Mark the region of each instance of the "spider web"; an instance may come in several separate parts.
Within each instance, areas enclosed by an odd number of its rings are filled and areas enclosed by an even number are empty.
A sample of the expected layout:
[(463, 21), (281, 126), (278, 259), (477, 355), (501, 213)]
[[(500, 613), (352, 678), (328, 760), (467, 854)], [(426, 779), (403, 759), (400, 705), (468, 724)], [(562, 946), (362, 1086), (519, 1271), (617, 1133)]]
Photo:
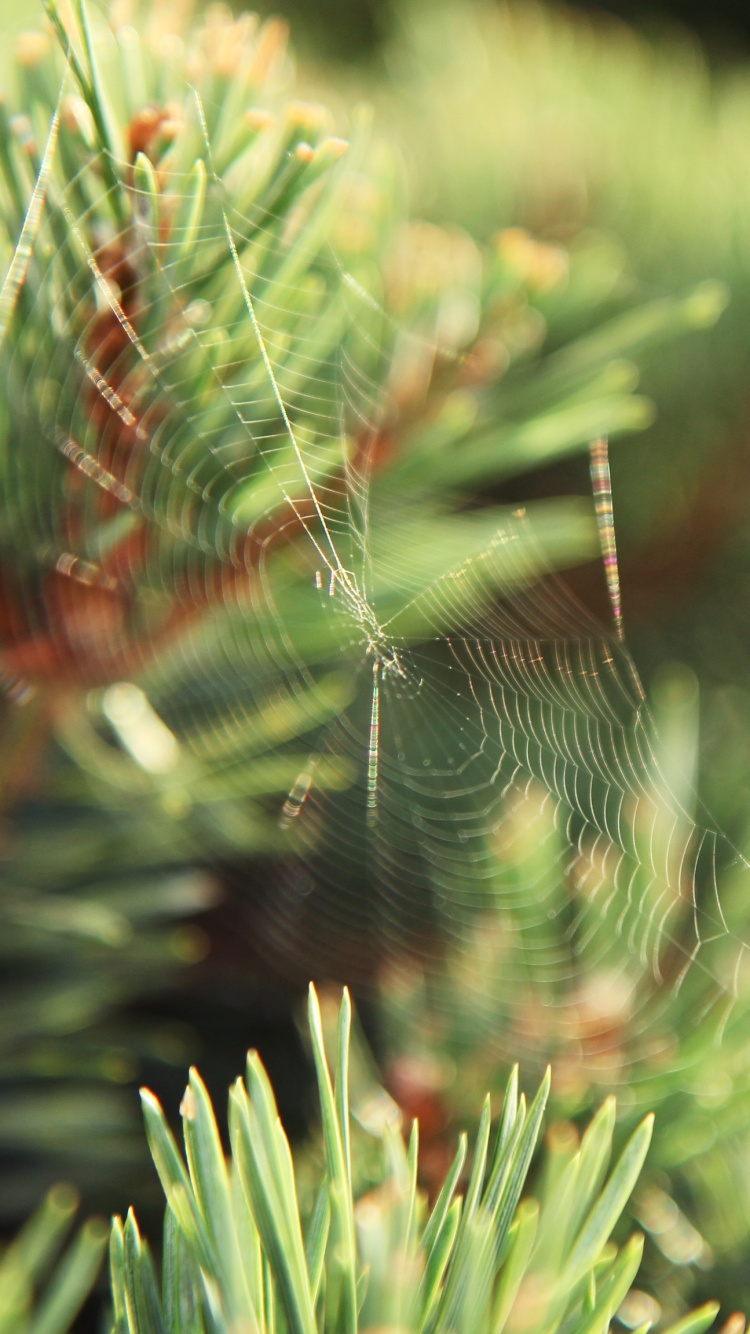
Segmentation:
[[(195, 168), (170, 171), (170, 229), (158, 187), (123, 161), (93, 198), (89, 159), (55, 176), (59, 109), (3, 295), (4, 323), (18, 321), (4, 354), (13, 450), (5, 463), (5, 542), (17, 545), (31, 638), (4, 656), (12, 690), (47, 659), (97, 681), (138, 679), (185, 757), (199, 756), (219, 788), (247, 795), (247, 758), (278, 766), (276, 813), (293, 853), (264, 923), (264, 946), (283, 968), (314, 975), (364, 976), (408, 950), (429, 967), (446, 941), (460, 954), (490, 920), (500, 932), (505, 1003), (513, 992), (554, 1008), (570, 978), (584, 972), (626, 992), (630, 1025), (645, 1035), (689, 980), (692, 1016), (724, 1030), (745, 984), (744, 857), (692, 813), (689, 794), (675, 794), (661, 767), (660, 741), (626, 647), (587, 613), (552, 572), (533, 509), (452, 515), (392, 481), (377, 460), (388, 409), (384, 390), (393, 343), (403, 336), (362, 274), (348, 271), (328, 248), (325, 225), (338, 196), (315, 195), (311, 207), (237, 206), (212, 153), (216, 117), (195, 97), (191, 114), (206, 147), (207, 179)], [(594, 1020), (605, 1046), (621, 1019), (603, 1005)], [(500, 1001), (477, 972), (475, 1017)], [(133, 224), (117, 210), (122, 193), (131, 197)], [(36, 271), (36, 308), (24, 304)]]

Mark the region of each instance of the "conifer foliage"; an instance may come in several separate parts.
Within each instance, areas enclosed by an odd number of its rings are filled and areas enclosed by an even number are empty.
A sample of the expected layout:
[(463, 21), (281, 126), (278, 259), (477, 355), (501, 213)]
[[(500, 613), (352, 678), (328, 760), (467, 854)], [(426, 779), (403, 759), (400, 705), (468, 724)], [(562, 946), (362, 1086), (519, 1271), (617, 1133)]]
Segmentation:
[[(383, 1118), (376, 1134), (380, 1167), (371, 1188), (358, 1199), (353, 1186), (360, 1165), (353, 1158), (348, 1088), (348, 1051), (351, 1010), (346, 992), (341, 1003), (333, 1068), (328, 1065), (317, 997), (310, 989), (310, 1036), (317, 1075), (323, 1150), (314, 1172), (306, 1172), (304, 1196), (267, 1076), (256, 1053), (249, 1053), (246, 1074), (231, 1088), (229, 1110), (232, 1156), (226, 1162), (208, 1094), (193, 1070), (181, 1106), (185, 1148), (183, 1157), (152, 1094), (143, 1091), (144, 1112), (152, 1154), (167, 1200), (161, 1282), (133, 1214), (114, 1224), (110, 1246), (116, 1334), (246, 1328), (304, 1334), (374, 1330), (482, 1332), (572, 1330), (579, 1334), (603, 1334), (630, 1289), (639, 1266), (643, 1240), (637, 1235), (618, 1248), (610, 1236), (639, 1175), (650, 1142), (652, 1117), (642, 1120), (610, 1168), (615, 1107), (610, 1099), (597, 1114), (561, 1176), (541, 1173), (539, 1199), (523, 1198), (549, 1088), (549, 1072), (529, 1105), (518, 1089), (517, 1069), (506, 1087), (500, 1123), (492, 1133), (489, 1099), (485, 1104), (470, 1157), (465, 1136), (432, 1205), (418, 1189), (418, 1128), (414, 1125), (406, 1148), (398, 1125)], [(700, 1334), (713, 1322), (718, 1306), (713, 1303), (687, 1317), (673, 1332)]]
[[(366, 642), (321, 594), (315, 562), (325, 526), (343, 566), (364, 531), (386, 596), (392, 553), (400, 558), (396, 594), (405, 601), (486, 551), (507, 518), (507, 506), (471, 507), (479, 489), (585, 448), (593, 436), (640, 430), (652, 406), (635, 392), (642, 349), (718, 317), (725, 297), (716, 286), (622, 311), (594, 244), (567, 251), (508, 228), (483, 247), (460, 231), (403, 219), (396, 204), (392, 163), (354, 123), (348, 148), (325, 109), (289, 100), (290, 66), (281, 25), (215, 11), (194, 26), (157, 4), (143, 22), (96, 25), (78, 0), (71, 16), (48, 0), (49, 31), (24, 38), (17, 59), (18, 105), (0, 104), (0, 382), (0, 634), (6, 730), (36, 762), (26, 789), (2, 788), (14, 866), (3, 879), (0, 919), (10, 923), (4, 946), (25, 975), (23, 993), (9, 970), (1, 1142), (26, 1149), (46, 1174), (61, 1090), (77, 1111), (78, 1160), (99, 1136), (101, 1176), (130, 1151), (130, 1123), (97, 1118), (94, 1091), (137, 1063), (138, 1040), (108, 1021), (116, 1006), (160, 984), (179, 953), (164, 920), (208, 906), (213, 887), (174, 869), (284, 850), (281, 813), (321, 733), (345, 714)], [(293, 1167), (267, 1079), (256, 1058), (231, 1095), (233, 1164), (227, 1169), (204, 1087), (193, 1075), (185, 1101), (186, 1166), (153, 1099), (144, 1100), (152, 1148), (168, 1200), (161, 1292), (133, 1217), (113, 1231), (113, 1284), (117, 1330), (312, 1329), (559, 1329), (591, 1334), (604, 1330), (638, 1268), (638, 1241), (615, 1253), (608, 1239), (641, 1165), (650, 1131), (643, 1122), (606, 1182), (614, 1109), (606, 1103), (561, 1182), (517, 1213), (546, 1094), (527, 1107), (510, 1081), (496, 1144), (485, 1109), (463, 1198), (463, 1146), (431, 1212), (417, 1190), (417, 1146), (384, 1129), (380, 1184), (355, 1201), (346, 1086), (348, 1008), (343, 1004), (335, 1080), (325, 1065), (314, 997), (310, 1009), (326, 1149), (312, 1203), (298, 1202)], [(529, 506), (523, 580), (595, 553), (596, 529), (586, 500)], [(25, 834), (19, 808), (29, 789), (44, 792), (47, 838)], [(487, 601), (518, 586), (517, 573), (500, 564), (479, 590)], [(314, 777), (321, 789), (346, 787), (347, 769), (319, 762)]]

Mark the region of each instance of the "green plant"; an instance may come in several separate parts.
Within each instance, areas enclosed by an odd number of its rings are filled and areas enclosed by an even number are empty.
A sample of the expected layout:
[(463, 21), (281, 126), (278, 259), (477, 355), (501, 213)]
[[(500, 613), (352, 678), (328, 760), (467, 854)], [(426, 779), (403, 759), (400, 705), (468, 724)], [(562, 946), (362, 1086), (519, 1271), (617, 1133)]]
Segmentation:
[[(406, 1149), (397, 1128), (384, 1124), (380, 1131), (381, 1176), (376, 1188), (355, 1199), (348, 1087), (349, 1000), (345, 992), (340, 1008), (335, 1069), (327, 1064), (317, 997), (310, 989), (310, 1032), (318, 1079), (323, 1147), (309, 1204), (299, 1198), (291, 1152), (277, 1114), (272, 1089), (257, 1055), (250, 1052), (245, 1080), (239, 1079), (230, 1092), (231, 1161), (226, 1162), (208, 1094), (194, 1070), (181, 1105), (186, 1158), (180, 1154), (159, 1104), (146, 1090), (142, 1096), (150, 1144), (167, 1200), (161, 1286), (133, 1214), (115, 1222), (110, 1245), (116, 1331), (227, 1329), (242, 1325), (310, 1334), (316, 1330), (547, 1330), (604, 1331), (626, 1297), (638, 1268), (643, 1240), (636, 1236), (618, 1249), (610, 1236), (641, 1169), (651, 1136), (651, 1117), (639, 1124), (610, 1171), (615, 1102), (609, 1100), (596, 1116), (576, 1152), (539, 1177), (539, 1201), (522, 1198), (550, 1086), (547, 1075), (529, 1107), (512, 1074), (495, 1138), (491, 1138), (490, 1100), (486, 1101), (467, 1179), (462, 1176), (468, 1150), (465, 1136), (435, 1202), (430, 1206), (417, 1187), (418, 1135), (415, 1123)], [(707, 1329), (719, 1309), (713, 1302), (674, 1328), (696, 1332)]]
[[(72, 1241), (67, 1240), (77, 1206), (77, 1195), (70, 1187), (56, 1186), (0, 1257), (0, 1329), (5, 1334), (66, 1334), (91, 1289), (106, 1249), (107, 1227), (102, 1219), (91, 1219), (82, 1226)], [(66, 1248), (62, 1256), (58, 1254), (64, 1244)]]
[(208, 950), (207, 936), (188, 921), (216, 900), (216, 882), (206, 873), (161, 865), (149, 871), (142, 844), (136, 868), (128, 865), (133, 840), (142, 839), (144, 831), (110, 812), (93, 817), (42, 806), (6, 825), (7, 857), (0, 883), (0, 957), (2, 961), (0, 1059), (0, 1151), (9, 1159), (0, 1177), (0, 1216), (5, 1220), (23, 1218), (50, 1183), (63, 1175), (75, 1181), (90, 1205), (110, 1211), (126, 1186), (141, 1197), (148, 1179), (132, 1085), (144, 1063), (167, 1069), (185, 1062), (195, 1041), (189, 1029), (145, 1015), (126, 1020), (126, 1008), (183, 985), (186, 968)]

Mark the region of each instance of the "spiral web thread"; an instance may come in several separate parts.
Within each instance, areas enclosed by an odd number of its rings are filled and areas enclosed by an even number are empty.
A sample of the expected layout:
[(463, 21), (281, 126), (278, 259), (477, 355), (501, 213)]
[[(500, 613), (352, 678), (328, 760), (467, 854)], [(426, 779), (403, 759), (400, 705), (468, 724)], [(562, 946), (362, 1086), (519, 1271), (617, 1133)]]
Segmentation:
[[(11, 534), (31, 555), (22, 574), (36, 590), (41, 569), (57, 578), (64, 638), (113, 680), (137, 676), (186, 755), (198, 755), (228, 788), (264, 726), (288, 779), (275, 804), (295, 854), (263, 927), (268, 950), (301, 972), (346, 975), (410, 948), (429, 963), (438, 941), (451, 941), (459, 954), (479, 920), (500, 922), (504, 996), (534, 988), (554, 1007), (573, 972), (606, 977), (627, 990), (631, 1027), (646, 1036), (687, 988), (692, 1020), (724, 1032), (747, 985), (744, 900), (748, 863), (713, 830), (692, 817), (693, 793), (675, 791), (662, 770), (660, 743), (627, 649), (580, 606), (546, 565), (531, 513), (496, 511), (466, 527), (468, 554), (439, 551), (375, 466), (387, 348), (394, 331), (376, 298), (325, 249), (314, 213), (298, 218), (232, 208), (210, 158), (206, 209), (185, 253), (179, 236), (196, 190), (195, 172), (184, 172), (183, 210), (164, 241), (147, 181), (119, 187), (134, 193), (134, 229), (114, 220), (106, 238), (91, 237), (89, 220), (115, 186), (93, 201), (89, 171), (53, 178), (57, 117), (3, 295), (5, 320), (26, 319), (17, 344), (5, 343), (6, 377), (12, 386), (23, 354), (32, 359), (18, 439), (37, 431), (45, 448), (17, 450), (4, 466)], [(101, 593), (99, 608), (127, 594), (128, 635), (116, 618), (100, 633), (65, 590)], [(23, 310), (24, 282), (36, 265), (42, 310)], [(208, 143), (212, 132), (197, 98), (195, 118)], [(29, 347), (44, 317), (52, 333)], [(211, 286), (217, 268), (232, 284)]]

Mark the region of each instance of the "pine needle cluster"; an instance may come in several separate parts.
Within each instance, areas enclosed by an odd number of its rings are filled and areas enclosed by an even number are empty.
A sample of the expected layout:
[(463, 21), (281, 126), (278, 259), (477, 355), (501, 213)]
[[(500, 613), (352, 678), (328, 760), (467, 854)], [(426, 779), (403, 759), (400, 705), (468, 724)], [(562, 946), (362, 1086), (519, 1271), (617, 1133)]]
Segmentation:
[[(226, 1161), (208, 1094), (194, 1070), (181, 1105), (185, 1150), (183, 1157), (152, 1094), (142, 1094), (151, 1150), (167, 1200), (161, 1282), (133, 1214), (115, 1222), (110, 1245), (116, 1333), (246, 1329), (311, 1334), (321, 1331), (493, 1331), (571, 1330), (578, 1334), (603, 1334), (633, 1283), (640, 1261), (643, 1239), (636, 1235), (619, 1248), (610, 1238), (643, 1164), (651, 1136), (651, 1116), (637, 1127), (610, 1169), (615, 1112), (611, 1099), (597, 1114), (562, 1175), (542, 1171), (538, 1201), (523, 1196), (549, 1090), (549, 1073), (529, 1105), (519, 1092), (517, 1069), (510, 1077), (497, 1130), (492, 1135), (489, 1099), (485, 1104), (466, 1174), (467, 1146), (465, 1136), (431, 1205), (418, 1188), (418, 1131), (415, 1123), (406, 1148), (398, 1127), (384, 1123), (379, 1132), (380, 1180), (363, 1198), (355, 1198), (348, 1088), (349, 1001), (345, 992), (341, 1006), (333, 1071), (327, 1063), (318, 999), (311, 988), (309, 1014), (311, 1041), (317, 1076), (324, 1152), (315, 1179), (311, 1210), (300, 1210), (293, 1158), (278, 1115), (271, 1085), (256, 1053), (249, 1053), (246, 1075), (231, 1089), (229, 1111), (232, 1156)], [(713, 1303), (687, 1317), (669, 1334), (700, 1334), (712, 1323), (718, 1307)]]

